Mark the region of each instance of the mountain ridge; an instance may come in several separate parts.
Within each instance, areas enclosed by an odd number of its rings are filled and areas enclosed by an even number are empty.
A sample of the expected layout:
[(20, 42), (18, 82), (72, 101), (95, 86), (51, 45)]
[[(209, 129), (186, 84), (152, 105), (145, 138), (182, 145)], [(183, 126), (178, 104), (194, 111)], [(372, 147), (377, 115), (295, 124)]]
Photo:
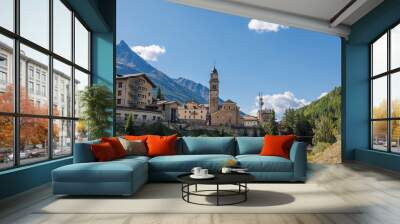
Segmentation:
[[(181, 77), (177, 78), (172, 78), (147, 62), (132, 50), (124, 40), (121, 40), (116, 48), (117, 54), (116, 66), (118, 75), (132, 74), (141, 72), (146, 74), (157, 87), (160, 87), (162, 92), (167, 100), (174, 100), (183, 103), (190, 101), (195, 101), (202, 104), (207, 104), (209, 96), (209, 88), (199, 83), (192, 80)], [(153, 93), (155, 94), (158, 88), (154, 88)], [(223, 103), (223, 99), (219, 99), (219, 103)]]

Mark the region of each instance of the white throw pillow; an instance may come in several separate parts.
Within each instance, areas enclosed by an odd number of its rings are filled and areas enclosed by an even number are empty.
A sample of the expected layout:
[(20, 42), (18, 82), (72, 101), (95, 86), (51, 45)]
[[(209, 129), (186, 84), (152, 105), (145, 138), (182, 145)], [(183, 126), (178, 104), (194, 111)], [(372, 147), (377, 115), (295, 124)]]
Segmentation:
[(127, 155), (135, 155), (146, 156), (147, 154), (147, 150), (145, 145), (143, 141), (139, 140), (134, 140), (132, 141), (124, 139), (119, 137), (119, 141), (120, 141), (123, 147), (126, 151)]

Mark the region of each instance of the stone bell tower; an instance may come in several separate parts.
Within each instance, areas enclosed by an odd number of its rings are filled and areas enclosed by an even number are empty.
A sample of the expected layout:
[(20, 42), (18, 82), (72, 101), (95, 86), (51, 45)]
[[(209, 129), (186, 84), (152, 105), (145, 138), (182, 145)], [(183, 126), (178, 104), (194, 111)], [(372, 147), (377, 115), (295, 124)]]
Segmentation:
[(214, 112), (218, 111), (219, 107), (218, 109), (219, 90), (219, 83), (218, 72), (216, 68), (215, 69), (215, 65), (210, 75), (209, 85), (209, 110), (210, 114)]

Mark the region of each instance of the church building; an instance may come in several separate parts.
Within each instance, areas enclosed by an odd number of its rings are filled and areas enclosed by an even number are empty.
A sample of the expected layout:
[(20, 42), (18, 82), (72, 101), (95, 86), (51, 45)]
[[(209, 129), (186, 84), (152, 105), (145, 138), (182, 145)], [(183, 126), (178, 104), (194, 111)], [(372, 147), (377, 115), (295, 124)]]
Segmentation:
[(219, 79), (217, 70), (214, 65), (214, 67), (210, 75), (209, 88), (209, 113), (211, 118), (210, 122), (212, 126), (217, 126), (221, 125), (226, 126), (239, 126), (241, 122), (240, 121), (240, 110), (236, 103), (231, 100), (224, 101), (222, 105), (219, 105)]

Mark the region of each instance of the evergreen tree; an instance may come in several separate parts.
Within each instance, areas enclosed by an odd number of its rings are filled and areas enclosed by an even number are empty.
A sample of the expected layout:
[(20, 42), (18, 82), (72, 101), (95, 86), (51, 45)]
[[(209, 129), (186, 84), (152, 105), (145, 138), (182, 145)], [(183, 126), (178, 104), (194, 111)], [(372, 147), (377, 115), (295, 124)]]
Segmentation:
[(243, 134), (243, 136), (248, 136), (248, 132), (246, 128), (245, 127)]
[(160, 100), (165, 100), (165, 98), (161, 91), (161, 87), (159, 85), (157, 92), (157, 99)]
[(80, 106), (82, 110), (81, 118), (86, 122), (89, 132), (89, 139), (96, 139), (110, 135), (110, 129), (112, 125), (112, 110), (114, 103), (113, 94), (107, 86), (100, 84), (96, 84), (86, 88), (79, 93), (80, 97)]
[(315, 122), (314, 134), (313, 143), (315, 144), (323, 142), (326, 143), (333, 143), (336, 141), (335, 132), (335, 126), (333, 121), (327, 116), (321, 116), (319, 120)]
[(134, 123), (133, 119), (132, 114), (129, 114), (128, 118), (125, 125), (125, 134), (132, 135), (134, 135)]
[(310, 123), (302, 111), (297, 111), (296, 116), (296, 122), (295, 127), (294, 134), (298, 136), (312, 136), (313, 134), (312, 127)]
[(280, 123), (280, 132), (284, 134), (295, 134), (296, 130), (297, 117), (296, 110), (291, 108), (290, 108), (286, 110), (285, 111), (282, 118), (282, 119)]
[(280, 132), (283, 134), (293, 134), (297, 136), (312, 136), (313, 134), (312, 126), (310, 122), (304, 114), (302, 110), (288, 109), (287, 109), (284, 114), (280, 123)]

